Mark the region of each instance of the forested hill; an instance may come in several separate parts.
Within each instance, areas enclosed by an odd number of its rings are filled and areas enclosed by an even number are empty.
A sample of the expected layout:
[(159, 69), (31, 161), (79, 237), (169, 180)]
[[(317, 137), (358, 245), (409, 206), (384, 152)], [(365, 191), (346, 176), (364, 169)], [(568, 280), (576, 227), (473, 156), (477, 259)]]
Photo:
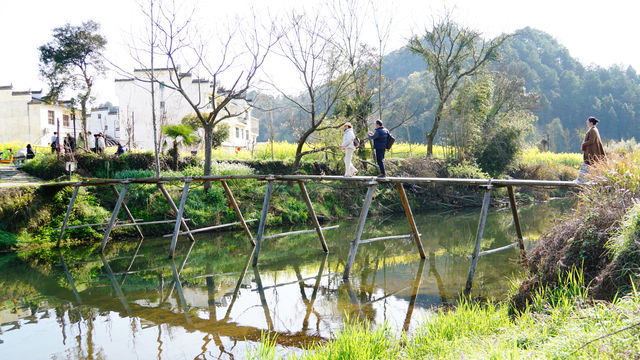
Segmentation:
[[(524, 79), (528, 91), (538, 93), (541, 97), (541, 107), (534, 112), (539, 118), (536, 124), (538, 134), (531, 138), (535, 142), (548, 135), (552, 151), (577, 151), (585, 129), (586, 116), (592, 115), (601, 119), (600, 129), (604, 139), (640, 139), (640, 78), (633, 68), (585, 66), (572, 57), (567, 49), (556, 41), (550, 34), (528, 27), (520, 30), (500, 48), (501, 61), (492, 65), (492, 69), (504, 71)], [(389, 53), (384, 59), (383, 72), (392, 85), (393, 90), (387, 98), (389, 108), (400, 103), (407, 104), (405, 108), (415, 110), (415, 117), (408, 129), (412, 141), (425, 142), (425, 131), (431, 127), (437, 94), (422, 58), (409, 52), (405, 47)], [(296, 116), (289, 111), (275, 111), (274, 115), (274, 133), (277, 140), (296, 140), (287, 122)], [(261, 120), (260, 138), (263, 142), (269, 137), (268, 115), (257, 113)], [(396, 115), (389, 113), (384, 117), (387, 123), (392, 126)], [(406, 140), (408, 136), (406, 130), (396, 130), (400, 140)], [(287, 107), (286, 101), (280, 98), (271, 100), (280, 106)]]
[[(542, 96), (541, 108), (535, 113), (539, 118), (537, 125), (540, 135), (550, 134), (552, 144), (560, 151), (564, 151), (569, 143), (576, 143), (577, 134), (584, 132), (586, 116), (593, 115), (602, 120), (601, 131), (607, 139), (640, 138), (640, 78), (632, 67), (624, 68), (613, 66), (607, 69), (597, 66), (584, 66), (570, 55), (568, 50), (547, 33), (528, 27), (520, 30), (500, 48), (502, 59), (499, 63), (491, 66), (495, 69), (507, 69), (524, 79), (528, 91), (536, 92)], [(383, 67), (386, 77), (396, 80), (406, 78), (414, 72), (422, 72), (426, 69), (424, 60), (403, 48), (390, 53), (386, 58)], [(564, 140), (568, 136), (572, 141)]]

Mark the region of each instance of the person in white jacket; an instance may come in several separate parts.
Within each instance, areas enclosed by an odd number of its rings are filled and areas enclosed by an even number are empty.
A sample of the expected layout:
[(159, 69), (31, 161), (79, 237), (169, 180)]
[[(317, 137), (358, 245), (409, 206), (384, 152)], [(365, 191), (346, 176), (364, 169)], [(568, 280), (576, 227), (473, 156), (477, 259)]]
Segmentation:
[(345, 151), (345, 159), (344, 157), (345, 165), (345, 177), (350, 177), (354, 175), (358, 171), (352, 164), (352, 159), (355, 148), (354, 142), (355, 134), (353, 129), (351, 123), (347, 122), (342, 126), (344, 132), (342, 145), (339, 146), (339, 148)]

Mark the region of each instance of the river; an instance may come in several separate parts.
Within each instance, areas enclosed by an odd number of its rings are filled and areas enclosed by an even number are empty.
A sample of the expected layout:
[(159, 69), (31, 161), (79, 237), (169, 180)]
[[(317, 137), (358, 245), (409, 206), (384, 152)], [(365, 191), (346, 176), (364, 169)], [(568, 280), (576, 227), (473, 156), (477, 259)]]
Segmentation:
[[(360, 245), (350, 281), (342, 281), (342, 273), (358, 219), (341, 221), (338, 228), (325, 232), (330, 254), (325, 254), (315, 233), (264, 240), (259, 265), (254, 269), (250, 263), (252, 248), (242, 231), (198, 234), (195, 244), (183, 237), (179, 241), (174, 259), (168, 259), (169, 238), (147, 238), (142, 241), (110, 242), (102, 257), (96, 251), (97, 245), (6, 254), (0, 256), (0, 359), (178, 359), (245, 358), (249, 350), (255, 348), (266, 331), (277, 334), (277, 349), (280, 354), (299, 353), (304, 346), (329, 340), (347, 319), (366, 319), (371, 327), (386, 323), (397, 332), (412, 332), (429, 318), (440, 305), (454, 303), (465, 284), (480, 210), (462, 212), (414, 214), (428, 259), (422, 261), (412, 239), (382, 241)], [(522, 269), (513, 261), (519, 257), (516, 247), (479, 258), (472, 296), (492, 299), (504, 298), (512, 281)], [(529, 243), (536, 241), (557, 219), (572, 210), (572, 200), (563, 199), (520, 208), (522, 230)], [(516, 239), (510, 209), (489, 211), (482, 250), (509, 245)], [(362, 239), (411, 232), (404, 216), (387, 218), (369, 218)], [(267, 234), (291, 230), (266, 228)]]

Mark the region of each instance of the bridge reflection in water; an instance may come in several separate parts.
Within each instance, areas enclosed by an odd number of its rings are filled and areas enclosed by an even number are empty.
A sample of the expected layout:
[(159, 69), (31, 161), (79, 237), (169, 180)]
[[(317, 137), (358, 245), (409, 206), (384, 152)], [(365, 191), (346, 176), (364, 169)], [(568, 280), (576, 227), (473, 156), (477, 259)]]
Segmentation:
[[(167, 259), (162, 266), (133, 270), (140, 248), (139, 244), (129, 259), (117, 258), (115, 262), (127, 261), (122, 268), (114, 268), (102, 254), (96, 261), (102, 262), (102, 273), (98, 274), (95, 283), (77, 286), (71, 271), (76, 264), (68, 264), (60, 251), (58, 256), (73, 296), (67, 299), (69, 320), (77, 309), (95, 308), (94, 314), (108, 314), (104, 317), (79, 315), (93, 332), (93, 339), (104, 330), (97, 330), (95, 322), (104, 322), (115, 331), (127, 333), (130, 342), (135, 344), (141, 333), (156, 329), (157, 358), (171, 357), (177, 344), (186, 345), (174, 338), (175, 332), (199, 333), (201, 353), (195, 358), (224, 357), (245, 357), (248, 346), (254, 346), (266, 333), (277, 336), (278, 346), (299, 348), (327, 341), (346, 318), (371, 320), (370, 326), (376, 326), (377, 321), (397, 319), (399, 329), (409, 330), (426, 262), (430, 263), (429, 272), (438, 276), (433, 253), (429, 260), (419, 259), (400, 270), (404, 273), (410, 269), (414, 274), (410, 283), (389, 281), (399, 269), (380, 264), (380, 259), (374, 264), (374, 268), (366, 270), (357, 279), (343, 280), (338, 268), (345, 265), (335, 262), (330, 264), (329, 255), (321, 254), (315, 266), (302, 268), (297, 264), (291, 265), (289, 272), (262, 272), (257, 268), (250, 268), (251, 255), (246, 257), (243, 267), (231, 272), (218, 274), (211, 272), (184, 277), (183, 273), (195, 243), (191, 243), (182, 259)], [(139, 278), (155, 278), (155, 289), (135, 289)], [(116, 324), (115, 318), (128, 319), (129, 328)], [(73, 332), (73, 323), (62, 323), (63, 332)], [(423, 307), (418, 312), (423, 316), (427, 312)], [(130, 280), (129, 291), (122, 290)], [(381, 285), (378, 275), (384, 278)], [(91, 338), (88, 333), (82, 336)]]
[[(412, 332), (431, 315), (433, 307), (456, 300), (466, 281), (469, 248), (473, 245), (478, 218), (475, 213), (450, 215), (417, 214), (419, 224), (439, 223), (438, 227), (423, 227), (426, 260), (415, 253), (412, 239), (390, 242), (378, 242), (363, 248), (356, 258), (351, 278), (342, 278), (355, 226), (344, 222), (327, 240), (334, 251), (328, 255), (308, 243), (314, 234), (303, 234), (267, 244), (259, 267), (253, 268), (250, 244), (241, 241), (243, 234), (198, 235), (198, 242), (179, 241), (175, 258), (168, 259), (164, 251), (166, 244), (162, 239), (147, 239), (132, 243), (118, 243), (102, 256), (85, 247), (44, 254), (54, 266), (43, 264), (37, 257), (21, 256), (10, 262), (0, 256), (5, 271), (0, 282), (0, 299), (18, 297), (15, 309), (0, 306), (0, 353), (8, 357), (85, 359), (90, 358), (163, 358), (245, 358), (266, 333), (277, 337), (277, 349), (283, 353), (300, 351), (302, 347), (326, 341), (338, 332), (346, 319), (366, 319), (371, 328), (387, 322), (394, 330)], [(474, 295), (499, 297), (518, 265), (508, 261), (518, 257), (518, 250), (512, 249), (488, 255), (479, 264)], [(507, 211), (490, 213), (487, 222), (487, 246), (492, 248), (512, 242), (511, 214)], [(524, 209), (523, 231), (531, 238), (537, 237), (560, 212), (551, 205), (538, 205), (531, 211)], [(366, 235), (377, 238), (391, 231), (408, 231), (406, 219), (372, 219), (374, 229)]]

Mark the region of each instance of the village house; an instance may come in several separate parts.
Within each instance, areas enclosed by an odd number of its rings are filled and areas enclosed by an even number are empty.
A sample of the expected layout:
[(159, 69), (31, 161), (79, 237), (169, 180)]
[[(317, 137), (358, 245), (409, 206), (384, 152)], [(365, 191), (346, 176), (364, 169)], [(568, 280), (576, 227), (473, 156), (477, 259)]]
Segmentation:
[[(153, 129), (151, 109), (151, 96), (149, 82), (137, 80), (149, 78), (150, 69), (139, 69), (134, 71), (134, 78), (122, 79), (115, 79), (115, 91), (118, 98), (121, 128), (120, 135), (121, 142), (132, 148), (148, 150), (153, 150)], [(179, 124), (186, 115), (194, 114), (193, 109), (182, 95), (164, 85), (170, 83), (170, 69), (154, 69), (154, 75), (158, 82), (154, 85), (156, 114), (158, 127), (158, 135), (159, 143), (164, 144), (165, 136), (160, 132), (163, 125)], [(222, 121), (229, 126), (229, 136), (222, 146), (228, 150), (234, 150), (240, 148), (251, 148), (255, 145), (258, 134), (258, 119), (251, 116), (251, 109), (245, 100), (231, 102), (228, 109), (231, 114), (240, 114)], [(181, 74), (185, 92), (193, 99), (200, 102), (204, 106), (201, 112), (210, 112), (211, 86), (209, 80), (194, 78), (189, 73)]]
[(120, 133), (121, 131), (119, 117), (119, 111), (117, 106), (111, 106), (111, 103), (104, 104), (106, 105), (91, 109), (91, 113), (87, 120), (87, 130), (92, 132), (92, 134), (102, 133), (118, 142), (121, 142)]
[[(60, 132), (64, 137), (68, 132), (73, 136), (74, 126), (70, 104), (63, 102), (59, 104), (49, 104), (42, 100), (42, 90), (36, 91), (14, 91), (12, 85), (0, 86), (0, 143), (17, 141), (31, 144), (35, 146), (49, 146), (52, 134), (57, 131), (59, 125)], [(76, 131), (80, 134), (80, 126), (76, 123)]]

